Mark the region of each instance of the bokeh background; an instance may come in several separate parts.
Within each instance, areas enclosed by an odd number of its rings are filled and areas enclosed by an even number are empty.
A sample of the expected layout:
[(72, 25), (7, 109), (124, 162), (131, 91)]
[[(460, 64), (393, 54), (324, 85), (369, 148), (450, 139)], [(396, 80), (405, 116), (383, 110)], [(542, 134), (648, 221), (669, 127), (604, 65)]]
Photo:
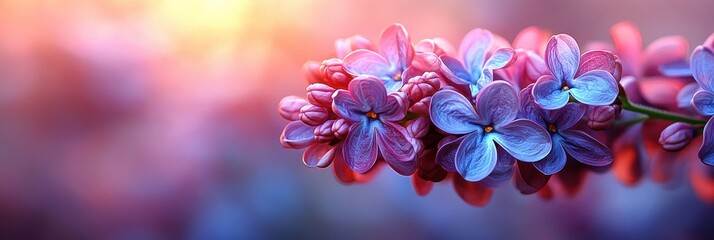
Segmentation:
[(695, 46), (714, 31), (714, 2), (707, 0), (654, 1), (647, 0), (525, 1), (376, 1), (304, 0), (280, 1), (220, 0), (92, 1), (74, 0), (0, 0), (0, 239), (139, 239), (394, 238), (426, 239), (439, 238), (524, 238), (528, 239), (595, 238), (697, 239), (713, 237), (714, 207), (698, 201), (682, 172), (675, 182), (662, 186), (647, 180), (635, 187), (624, 187), (610, 174), (590, 175), (582, 193), (573, 198), (544, 201), (535, 196), (522, 196), (509, 184), (497, 189), (489, 206), (475, 209), (459, 199), (449, 184), (438, 184), (429, 196), (419, 197), (412, 189), (409, 179), (384, 170), (370, 184), (345, 186), (336, 181), (330, 170), (309, 169), (301, 164), (299, 151), (282, 149), (277, 139), (285, 122), (277, 116), (276, 107), (282, 95), (303, 95), (306, 84), (300, 70), (304, 61), (331, 58), (335, 39), (361, 34), (375, 41), (383, 27), (395, 22), (404, 23), (414, 40), (441, 36), (456, 44), (465, 33), (476, 27), (486, 28), (511, 40), (523, 27), (536, 26), (573, 35), (581, 43), (598, 40), (609, 41), (609, 26), (628, 19), (640, 28), (646, 44), (663, 35), (683, 35)]

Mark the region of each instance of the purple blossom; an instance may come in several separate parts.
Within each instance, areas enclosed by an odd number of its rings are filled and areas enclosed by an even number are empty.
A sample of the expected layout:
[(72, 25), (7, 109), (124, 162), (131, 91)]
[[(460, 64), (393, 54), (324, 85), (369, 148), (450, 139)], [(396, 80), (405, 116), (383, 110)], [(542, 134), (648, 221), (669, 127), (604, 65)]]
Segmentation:
[(569, 103), (560, 109), (552, 110), (545, 110), (540, 108), (535, 102), (531, 93), (534, 85), (530, 85), (521, 91), (520, 96), (521, 109), (520, 115), (537, 123), (549, 131), (553, 147), (551, 152), (542, 160), (532, 163), (542, 173), (548, 175), (554, 174), (562, 170), (567, 161), (567, 157), (566, 153), (578, 161), (591, 166), (604, 166), (610, 164), (613, 160), (612, 152), (603, 144), (583, 131), (573, 129), (573, 126), (583, 117), (587, 110), (587, 106), (576, 103)]
[(696, 131), (696, 127), (686, 123), (678, 122), (665, 128), (661, 133), (659, 140), (659, 142), (665, 150), (670, 151), (679, 151), (685, 148), (692, 140)]
[(490, 31), (478, 28), (471, 31), (464, 37), (459, 48), (459, 54), (461, 60), (455, 58), (444, 54), (440, 57), (451, 73), (447, 75), (454, 75), (450, 78), (456, 84), (469, 86), (471, 94), (474, 98), (481, 89), (494, 80), (493, 70), (504, 68), (513, 63), (515, 51), (511, 48), (499, 48), (492, 52), (494, 44), (494, 36)]
[(414, 57), (415, 53), (408, 34), (405, 28), (399, 24), (395, 24), (383, 30), (379, 43), (379, 53), (368, 49), (360, 49), (352, 52), (345, 57), (343, 65), (346, 72), (355, 76), (364, 75), (371, 75), (382, 79), (384, 84), (389, 92), (398, 91), (403, 84), (402, 75), (405, 70), (409, 67)]
[[(544, 109), (557, 109), (563, 107), (568, 103), (570, 96), (582, 103), (589, 105), (609, 105), (617, 98), (618, 92), (618, 85), (614, 77), (611, 72), (589, 64), (585, 65), (580, 64), (581, 60), (579, 47), (574, 39), (568, 35), (564, 34), (561, 34), (551, 37), (547, 44), (545, 56), (545, 61), (550, 71), (550, 75), (545, 75), (540, 77), (535, 84), (532, 93), (536, 102)], [(592, 61), (593, 65), (601, 63), (601, 61)], [(587, 71), (579, 70), (585, 67)]]
[(297, 149), (308, 148), (304, 151), (302, 159), (304, 164), (309, 167), (315, 167), (324, 168), (330, 165), (334, 157), (337, 150), (336, 147), (329, 144), (317, 142), (314, 134), (316, 130), (316, 127), (308, 125), (300, 121), (292, 121), (286, 125), (280, 137), (280, 143), (286, 148)]
[[(714, 115), (714, 53), (712, 49), (705, 46), (699, 46), (694, 51), (691, 58), (691, 70), (693, 76), (702, 89), (695, 93), (691, 101), (692, 105), (696, 111), (703, 115), (708, 116)], [(703, 136), (703, 142), (699, 152), (699, 157), (705, 164), (714, 165), (714, 124), (712, 122), (714, 118), (710, 118), (704, 127)]]
[(476, 111), (470, 101), (456, 91), (444, 90), (437, 92), (432, 98), (430, 113), (433, 124), (446, 133), (464, 136), (456, 140), (460, 142), (453, 156), (455, 168), (467, 181), (479, 181), (490, 175), (494, 170), (498, 162), (498, 155), (496, 143), (512, 156), (522, 161), (531, 162), (538, 161), (547, 155), (551, 148), (550, 137), (546, 131), (535, 123), (526, 119), (516, 119), (518, 108), (518, 97), (512, 86), (504, 81), (494, 81), (484, 87), (476, 97)]
[(349, 83), (349, 91), (343, 90), (337, 90), (333, 96), (334, 101), (332, 107), (336, 114), (347, 121), (353, 123), (345, 140), (343, 150), (344, 158), (350, 168), (359, 173), (364, 173), (371, 169), (380, 154), (385, 161), (397, 172), (404, 175), (411, 175), (416, 169), (416, 150), (415, 142), (404, 127), (396, 123), (406, 116), (408, 101), (404, 93), (398, 92), (387, 95), (387, 91), (381, 80), (375, 76), (363, 75)]

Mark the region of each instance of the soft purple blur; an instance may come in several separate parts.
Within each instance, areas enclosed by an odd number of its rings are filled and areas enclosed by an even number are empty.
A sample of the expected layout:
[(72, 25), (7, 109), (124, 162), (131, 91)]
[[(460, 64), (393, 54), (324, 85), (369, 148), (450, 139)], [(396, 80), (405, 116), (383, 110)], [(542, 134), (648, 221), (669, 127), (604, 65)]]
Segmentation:
[(663, 186), (647, 181), (633, 188), (624, 187), (610, 174), (590, 175), (582, 193), (573, 199), (560, 198), (547, 202), (535, 196), (522, 196), (510, 184), (497, 189), (491, 202), (485, 208), (470, 207), (455, 194), (450, 184), (438, 184), (426, 198), (417, 196), (408, 179), (385, 168), (370, 184), (345, 186), (336, 181), (331, 171), (306, 168), (300, 160), (301, 151), (283, 149), (277, 140), (285, 123), (277, 113), (277, 103), (284, 95), (304, 96), (307, 84), (300, 72), (304, 61), (332, 58), (336, 39), (361, 34), (376, 42), (381, 29), (395, 22), (404, 23), (414, 43), (423, 38), (443, 37), (455, 45), (471, 28), (482, 27), (511, 40), (523, 28), (534, 25), (559, 33), (568, 33), (583, 44), (589, 41), (608, 41), (610, 26), (625, 19), (639, 26), (645, 43), (666, 35), (682, 35), (694, 45), (702, 43), (712, 32), (714, 2), (703, 0), (663, 1), (634, 0), (564, 1), (329, 1), (304, 0), (272, 1), (226, 0), (100, 1), (78, 0), (60, 1), (0, 1), (0, 227), (0, 238), (59, 238), (146, 239), (371, 238), (521, 238), (536, 239), (585, 238), (702, 238), (711, 236), (714, 208), (697, 200), (682, 171), (676, 182)]

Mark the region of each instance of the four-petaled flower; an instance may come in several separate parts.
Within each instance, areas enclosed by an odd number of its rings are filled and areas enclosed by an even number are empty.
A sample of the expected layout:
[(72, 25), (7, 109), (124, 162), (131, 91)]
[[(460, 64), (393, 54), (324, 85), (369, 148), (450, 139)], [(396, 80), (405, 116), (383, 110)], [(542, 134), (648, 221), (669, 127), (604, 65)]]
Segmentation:
[(366, 75), (371, 75), (382, 79), (384, 84), (389, 92), (398, 91), (403, 84), (402, 75), (405, 70), (409, 67), (414, 57), (415, 53), (406, 30), (401, 24), (395, 24), (383, 30), (379, 43), (379, 53), (366, 49), (360, 49), (352, 52), (345, 57), (343, 63), (344, 69), (353, 76)]
[(414, 145), (414, 139), (409, 135), (404, 127), (395, 122), (405, 119), (409, 102), (404, 93), (396, 92), (388, 95), (385, 86), (379, 78), (373, 76), (363, 75), (350, 82), (347, 90), (337, 90), (334, 94), (332, 108), (338, 116), (353, 123), (343, 145), (343, 154), (348, 165), (356, 172), (363, 173), (371, 169), (375, 163), (380, 152), (383, 159), (397, 172), (404, 175), (411, 175), (416, 169), (416, 149)]
[(583, 117), (587, 110), (587, 106), (576, 103), (569, 103), (557, 110), (545, 110), (540, 108), (535, 102), (531, 93), (533, 85), (529, 85), (519, 93), (521, 108), (519, 116), (532, 120), (548, 130), (550, 132), (553, 146), (551, 152), (543, 159), (532, 164), (543, 174), (551, 175), (561, 171), (566, 164), (567, 158), (566, 152), (576, 160), (587, 165), (596, 166), (605, 166), (609, 164), (613, 161), (613, 156), (611, 151), (603, 144), (583, 131), (573, 129), (573, 126)]
[(493, 71), (497, 69), (508, 67), (513, 61), (515, 52), (512, 48), (506, 47), (499, 48), (492, 52), (494, 41), (494, 37), (490, 31), (478, 28), (471, 31), (464, 37), (459, 48), (459, 55), (463, 61), (463, 63), (457, 59), (447, 55), (442, 55), (441, 58), (454, 77), (449, 78), (455, 83), (469, 86), (472, 96), (474, 98), (482, 88), (493, 81)]
[(618, 84), (613, 76), (607, 70), (597, 69), (583, 72), (579, 71), (580, 61), (580, 50), (575, 40), (567, 34), (559, 34), (550, 38), (547, 44), (545, 56), (545, 62), (551, 74), (539, 77), (532, 91), (535, 100), (542, 108), (551, 110), (561, 108), (567, 104), (571, 96), (581, 103), (589, 105), (609, 105), (617, 98), (618, 92)]
[[(703, 115), (708, 116), (714, 115), (714, 53), (712, 49), (705, 46), (699, 46), (694, 51), (691, 58), (691, 68), (693, 76), (702, 89), (695, 93), (691, 101), (692, 105), (696, 111)], [(703, 141), (702, 146), (699, 151), (699, 157), (706, 165), (714, 165), (714, 123), (711, 117), (704, 127), (703, 136)]]
[(547, 131), (530, 120), (524, 119), (515, 119), (518, 112), (518, 97), (512, 86), (504, 81), (494, 81), (484, 87), (476, 97), (475, 103), (478, 113), (474, 108), (469, 100), (457, 92), (450, 90), (443, 90), (436, 93), (432, 98), (430, 113), (433, 124), (443, 131), (452, 134), (467, 134), (457, 149), (454, 160), (456, 169), (467, 181), (479, 181), (488, 176), (496, 167), (498, 155), (495, 142), (516, 159), (527, 162), (537, 161), (545, 157), (551, 150), (551, 140)]

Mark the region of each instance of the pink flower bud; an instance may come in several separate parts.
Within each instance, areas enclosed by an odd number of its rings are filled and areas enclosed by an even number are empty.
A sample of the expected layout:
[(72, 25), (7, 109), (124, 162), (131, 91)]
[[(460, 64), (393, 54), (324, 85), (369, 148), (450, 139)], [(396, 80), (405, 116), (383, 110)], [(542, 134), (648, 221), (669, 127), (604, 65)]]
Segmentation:
[(300, 109), (304, 106), (309, 104), (307, 100), (294, 96), (287, 96), (282, 99), (279, 103), (278, 110), (279, 114), (285, 119), (289, 121), (295, 121), (299, 120)]
[(342, 59), (334, 58), (323, 61), (319, 69), (326, 83), (331, 86), (342, 89), (346, 89), (349, 83), (353, 78), (350, 74), (346, 72), (344, 68)]
[(310, 103), (317, 106), (330, 107), (332, 103), (332, 96), (335, 91), (335, 89), (325, 84), (315, 83), (310, 85), (306, 88), (307, 92), (307, 98)]
[(331, 141), (335, 138), (335, 136), (332, 130), (332, 127), (335, 120), (328, 120), (314, 129), (314, 135), (315, 141), (322, 143), (327, 143)]
[(694, 136), (694, 132), (697, 128), (693, 126), (685, 123), (678, 122), (671, 125), (664, 129), (660, 135), (659, 142), (665, 150), (670, 151), (679, 151), (683, 149), (690, 143)]
[(342, 120), (341, 118), (334, 121), (331, 129), (334, 134), (335, 138), (339, 139), (343, 139), (347, 136), (349, 129), (351, 125), (343, 119)]
[(406, 129), (408, 133), (409, 134), (413, 137), (416, 138), (420, 138), (424, 137), (428, 133), (430, 126), (430, 121), (425, 117), (421, 117), (417, 118), (408, 125)]
[(321, 64), (317, 62), (313, 61), (307, 61), (303, 66), (303, 74), (308, 82), (311, 83), (324, 83), (323, 76), (320, 70)]
[(428, 52), (435, 53), (438, 57), (445, 54), (454, 55), (455, 51), (453, 46), (446, 41), (445, 39), (441, 38), (435, 38), (431, 39), (425, 39), (418, 42), (415, 46), (415, 51)]
[(364, 37), (359, 35), (356, 35), (349, 38), (343, 39), (339, 39), (335, 42), (336, 52), (339, 58), (343, 58), (351, 52), (359, 49), (376, 50), (375, 45), (371, 41)]
[(417, 102), (425, 97), (432, 96), (440, 87), (440, 79), (437, 73), (431, 72), (426, 72), (420, 76), (413, 77), (404, 85), (402, 89), (413, 102)]
[(426, 97), (415, 103), (414, 104), (410, 109), (410, 111), (420, 115), (429, 115), (429, 110), (431, 99), (430, 95), (429, 97)]
[(609, 128), (613, 125), (615, 119), (619, 114), (621, 110), (621, 106), (612, 104), (614, 105), (600, 106), (594, 106), (589, 109), (588, 114), (588, 125), (591, 129), (596, 130), (605, 130)]
[(308, 104), (301, 108), (299, 116), (301, 121), (308, 125), (313, 126), (317, 126), (323, 123), (329, 119), (330, 114), (326, 108)]

